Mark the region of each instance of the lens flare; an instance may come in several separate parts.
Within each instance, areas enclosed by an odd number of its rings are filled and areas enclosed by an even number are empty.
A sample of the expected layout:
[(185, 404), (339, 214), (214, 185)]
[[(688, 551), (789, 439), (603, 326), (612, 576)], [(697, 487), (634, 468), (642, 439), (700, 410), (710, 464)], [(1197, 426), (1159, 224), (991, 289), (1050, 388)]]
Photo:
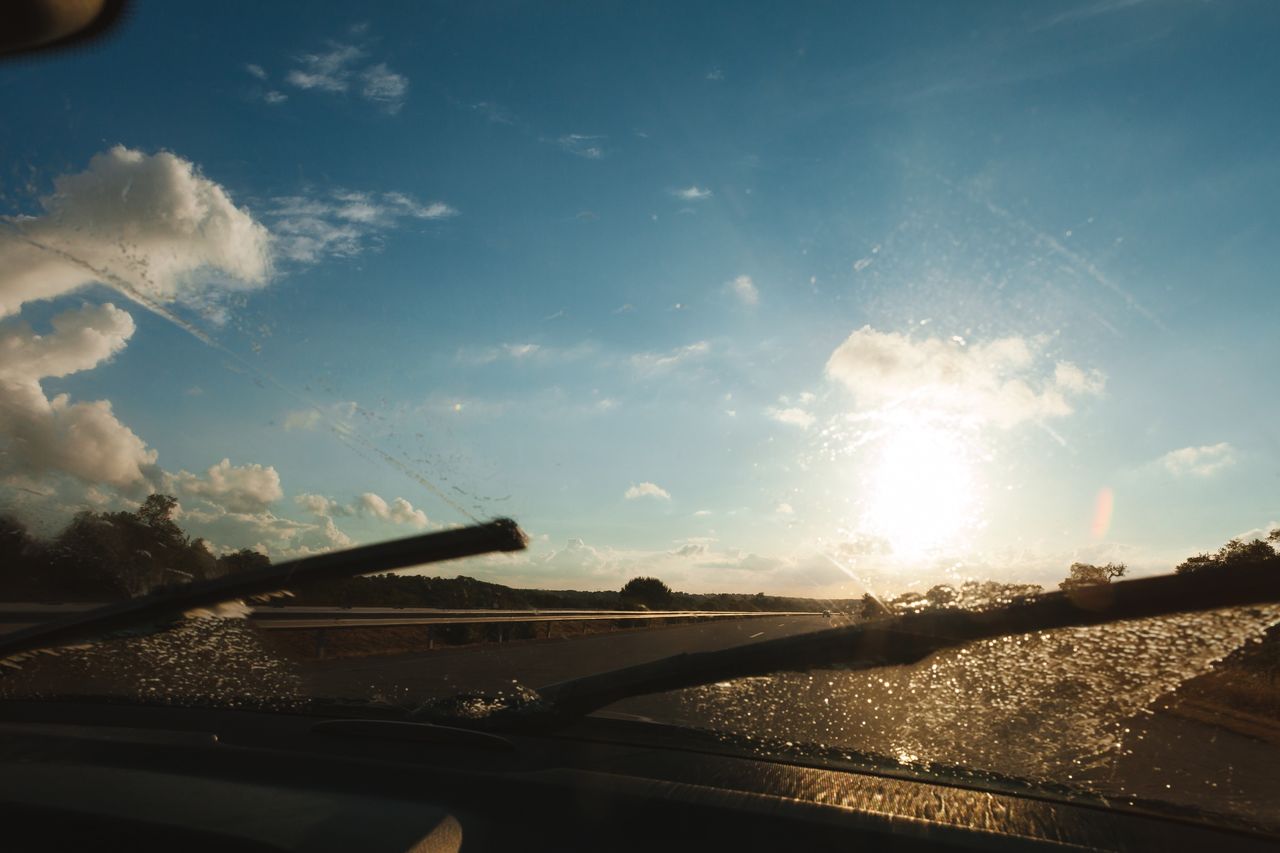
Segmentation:
[(1091, 531), (1093, 538), (1100, 539), (1106, 535), (1110, 528), (1114, 507), (1114, 497), (1113, 490), (1109, 487), (1103, 487), (1097, 494), (1093, 519), (1091, 526)]

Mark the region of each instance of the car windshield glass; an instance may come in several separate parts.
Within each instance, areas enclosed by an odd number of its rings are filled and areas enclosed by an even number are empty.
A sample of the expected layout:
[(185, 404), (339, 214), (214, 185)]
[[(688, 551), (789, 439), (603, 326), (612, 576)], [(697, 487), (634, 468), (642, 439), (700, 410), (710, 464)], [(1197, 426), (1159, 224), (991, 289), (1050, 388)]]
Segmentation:
[[(528, 547), (469, 548), (465, 561), (379, 563), (137, 620), (2, 661), (0, 697), (242, 705), (274, 709), (480, 707), (621, 667), (915, 614), (992, 609), (1060, 589), (1093, 602), (1131, 578), (1280, 569), (1275, 228), (1280, 220), (1279, 8), (1263, 1), (1219, 5), (1166, 0), (912, 3), (288, 4), (137, 4), (115, 29), (75, 49), (0, 59), (0, 400), (0, 633), (185, 586), (247, 576), (295, 559), (514, 518)], [(601, 713), (712, 733), (726, 748), (1077, 796), (1280, 831), (1280, 605), (1268, 604), (978, 639), (894, 667), (755, 675), (616, 702)]]

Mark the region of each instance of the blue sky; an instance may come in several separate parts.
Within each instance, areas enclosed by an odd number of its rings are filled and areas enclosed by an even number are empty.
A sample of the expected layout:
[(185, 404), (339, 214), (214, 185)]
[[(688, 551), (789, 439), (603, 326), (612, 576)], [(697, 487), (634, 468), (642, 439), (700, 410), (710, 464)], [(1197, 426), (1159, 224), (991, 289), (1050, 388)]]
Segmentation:
[(611, 587), (644, 570), (683, 588), (844, 595), (981, 576), (1053, 581), (1073, 559), (1120, 559), (1145, 572), (1279, 520), (1273, 229), (1280, 213), (1274, 42), (1280, 15), (1268, 3), (1086, 2), (1058, 4), (582, 4), (403, 4), (356, 16), (347, 5), (200, 10), (141, 3), (113, 40), (86, 50), (7, 63), (0, 71), (1, 128), (0, 341), (6, 348), (0, 466), (6, 505), (50, 526), (79, 508), (124, 505), (155, 487), (179, 494), (187, 526), (220, 548), (257, 545), (281, 557), (501, 514), (514, 516), (536, 537), (531, 554), (457, 569), (522, 585)]

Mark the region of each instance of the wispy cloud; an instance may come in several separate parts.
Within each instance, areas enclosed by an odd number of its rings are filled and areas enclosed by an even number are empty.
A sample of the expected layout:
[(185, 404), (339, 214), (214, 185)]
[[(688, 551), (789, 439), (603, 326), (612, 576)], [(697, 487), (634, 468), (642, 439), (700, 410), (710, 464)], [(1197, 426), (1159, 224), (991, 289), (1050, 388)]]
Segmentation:
[(378, 248), (385, 233), (411, 220), (442, 220), (458, 215), (457, 210), (442, 201), (420, 202), (401, 192), (371, 192), (339, 190), (322, 195), (297, 195), (277, 198), (266, 215), (276, 240), (277, 253), (283, 258), (300, 263), (313, 263), (325, 257), (353, 257), (365, 251)]
[(634, 354), (630, 359), (632, 366), (643, 372), (650, 373), (668, 370), (686, 362), (704, 357), (711, 351), (711, 345), (706, 341), (700, 341), (665, 352), (647, 352)]
[(472, 110), (481, 114), (491, 122), (496, 124), (513, 125), (517, 123), (517, 119), (514, 114), (501, 105), (488, 101), (480, 101), (471, 105)]
[(607, 137), (600, 135), (587, 135), (574, 133), (560, 136), (554, 140), (555, 144), (564, 151), (575, 156), (587, 159), (601, 159), (605, 157), (604, 141)]
[(294, 410), (286, 412), (281, 424), (286, 431), (302, 430), (315, 430), (327, 423), (341, 427), (349, 423), (358, 410), (358, 405), (353, 401), (347, 401), (317, 407)]
[(1035, 30), (1045, 29), (1076, 21), (1082, 21), (1123, 11), (1146, 3), (1149, 0), (1101, 0), (1101, 2), (1085, 3), (1058, 13), (1048, 18), (1031, 29)]
[(1176, 476), (1190, 476), (1207, 478), (1235, 464), (1235, 449), (1227, 441), (1211, 445), (1185, 447), (1171, 451), (1160, 458), (1159, 462), (1167, 471)]
[(463, 347), (458, 350), (456, 357), (461, 364), (486, 365), (504, 361), (518, 363), (561, 363), (574, 361), (596, 353), (598, 348), (593, 342), (584, 341), (576, 344), (565, 346), (555, 346), (530, 342), (509, 342), (491, 346), (471, 347)]
[[(360, 45), (330, 41), (324, 50), (296, 55), (293, 60), (293, 66), (284, 75), (285, 82), (300, 90), (337, 95), (352, 94), (383, 109), (391, 115), (399, 112), (408, 97), (409, 81), (406, 76), (393, 70), (385, 61), (371, 61), (368, 50)], [(256, 63), (245, 67), (249, 73), (265, 82), (268, 76), (264, 68)], [(264, 99), (274, 103), (285, 99), (281, 92), (268, 92)]]

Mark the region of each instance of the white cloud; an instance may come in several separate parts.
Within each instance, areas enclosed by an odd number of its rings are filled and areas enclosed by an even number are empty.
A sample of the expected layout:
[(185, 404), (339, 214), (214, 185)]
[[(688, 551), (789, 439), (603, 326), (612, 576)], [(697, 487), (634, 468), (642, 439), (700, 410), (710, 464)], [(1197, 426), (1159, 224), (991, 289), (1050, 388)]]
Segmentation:
[(424, 511), (412, 507), (410, 502), (401, 497), (395, 498), (390, 504), (375, 493), (365, 492), (357, 498), (356, 505), (361, 513), (392, 523), (421, 527), (428, 527), (429, 521)]
[(312, 409), (289, 411), (283, 421), (283, 429), (288, 430), (314, 430), (322, 423), (322, 416), (319, 411)]
[(2, 217), (0, 227), (0, 317), (16, 314), (25, 302), (52, 298), (96, 282), (112, 286), (131, 298), (157, 303), (205, 297), (211, 291), (264, 285), (270, 276), (270, 235), (246, 210), (236, 207), (221, 186), (205, 178), (191, 162), (164, 151), (153, 155), (119, 146), (94, 156), (85, 171), (55, 178), (53, 194), (41, 200), (44, 212), (36, 216)]
[(120, 352), (136, 329), (130, 315), (112, 304), (85, 306), (58, 314), (51, 321), (52, 333), (37, 335), (27, 324), (14, 322), (0, 326), (0, 471), (7, 475), (43, 476), (49, 474), (68, 474), (87, 483), (101, 483), (124, 488), (141, 484), (157, 474), (155, 451), (117, 419), (108, 400), (72, 403), (67, 393), (48, 399), (40, 383), (43, 379), (61, 377), (93, 368)]
[(339, 190), (320, 196), (288, 196), (275, 199), (273, 208), (268, 212), (280, 256), (299, 263), (314, 263), (326, 257), (354, 257), (365, 251), (379, 248), (384, 233), (411, 220), (439, 220), (456, 216), (458, 211), (441, 201), (421, 203), (400, 192), (379, 193)]
[(246, 72), (252, 76), (260, 80), (266, 80), (268, 75), (266, 71), (259, 65), (253, 63), (249, 63), (244, 66)]
[(358, 410), (358, 405), (352, 400), (323, 406), (289, 411), (285, 415), (281, 424), (286, 431), (301, 430), (316, 430), (327, 422), (339, 429), (345, 428)]
[(308, 513), (318, 516), (350, 515), (349, 509), (333, 499), (319, 494), (301, 493), (294, 497), (295, 504)]
[(624, 498), (628, 500), (633, 500), (648, 497), (664, 500), (671, 500), (671, 495), (665, 489), (651, 482), (646, 481), (638, 484), (632, 484), (624, 493)]
[(909, 405), (949, 414), (974, 423), (1009, 428), (1022, 423), (1070, 415), (1073, 410), (1070, 396), (1098, 395), (1105, 387), (1105, 376), (1097, 370), (1085, 371), (1070, 362), (1059, 362), (1048, 371), (1040, 340), (1010, 337), (970, 345), (935, 337), (916, 340), (897, 333), (883, 333), (866, 326), (850, 335), (832, 354), (826, 365), (827, 375), (852, 391), (861, 407)]
[(277, 90), (267, 90), (262, 97), (266, 103), (274, 105), (282, 103), (288, 100), (288, 96), (285, 94)]
[(758, 304), (759, 300), (759, 293), (750, 276), (744, 275), (739, 275), (728, 285), (733, 293), (745, 304), (749, 306), (754, 306)]
[(283, 496), (279, 474), (273, 467), (254, 464), (240, 466), (232, 465), (229, 459), (225, 458), (208, 469), (203, 476), (181, 471), (166, 478), (168, 487), (182, 496), (196, 497), (235, 513), (264, 513), (270, 504)]
[(675, 189), (671, 191), (672, 194), (681, 199), (688, 201), (699, 201), (707, 199), (712, 196), (712, 190), (695, 185), (692, 185), (688, 187)]
[(425, 512), (412, 506), (408, 500), (398, 497), (389, 502), (376, 493), (366, 492), (356, 497), (350, 504), (343, 504), (332, 498), (317, 494), (303, 493), (295, 496), (294, 501), (300, 508), (318, 517), (342, 517), (361, 516), (391, 523), (422, 528), (429, 526), (430, 522)]
[(389, 112), (394, 114), (400, 110), (407, 96), (409, 83), (406, 77), (389, 69), (385, 63), (379, 63), (364, 70), (361, 74), (362, 87), (361, 94), (367, 100), (380, 104)]
[(1159, 461), (1167, 471), (1176, 476), (1209, 477), (1234, 464), (1235, 460), (1235, 449), (1228, 442), (1221, 442), (1216, 444), (1193, 447), (1186, 447), (1171, 451), (1162, 456)]
[(295, 59), (295, 67), (288, 72), (285, 78), (288, 83), (300, 89), (337, 95), (353, 92), (365, 100), (375, 104), (394, 114), (400, 110), (407, 96), (409, 85), (408, 77), (391, 69), (385, 62), (367, 64), (368, 54), (366, 50), (356, 45), (332, 42), (327, 50), (299, 55)]
[(325, 52), (299, 55), (296, 60), (299, 67), (288, 72), (286, 79), (293, 85), (303, 89), (313, 89), (334, 93), (346, 92), (349, 88), (354, 64), (364, 57), (364, 51), (353, 45), (344, 45), (335, 43)]
[(790, 515), (794, 514), (794, 509), (788, 502), (780, 502), (775, 509), (775, 513), (782, 515)]
[(531, 356), (539, 352), (541, 348), (538, 344), (525, 343), (523, 344), (504, 344), (503, 348), (512, 358), (521, 359)]
[(637, 353), (631, 357), (632, 366), (643, 372), (658, 372), (673, 368), (683, 363), (706, 356), (710, 352), (711, 346), (707, 341), (700, 341), (663, 353)]
[(780, 423), (807, 429), (814, 423), (815, 419), (814, 415), (798, 407), (779, 408), (771, 407), (765, 411), (770, 418)]
[(605, 155), (602, 141), (607, 137), (600, 135), (567, 134), (559, 137), (555, 140), (555, 144), (569, 154), (587, 159), (602, 159)]
[(219, 505), (206, 503), (189, 509), (184, 507), (182, 515), (183, 526), (193, 535), (207, 538), (215, 552), (230, 550), (252, 543), (251, 547), (275, 559), (289, 559), (351, 546), (355, 543), (347, 534), (338, 528), (331, 518), (326, 517), (314, 522), (300, 522), (278, 516), (269, 511), (253, 512), (236, 512)]

